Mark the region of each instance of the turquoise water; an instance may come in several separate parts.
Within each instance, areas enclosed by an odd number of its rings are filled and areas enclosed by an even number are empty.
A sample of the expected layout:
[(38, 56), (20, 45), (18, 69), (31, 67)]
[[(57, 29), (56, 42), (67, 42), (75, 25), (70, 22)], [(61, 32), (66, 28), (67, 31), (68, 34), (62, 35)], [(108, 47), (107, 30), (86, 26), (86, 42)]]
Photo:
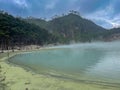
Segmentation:
[(38, 73), (54, 76), (64, 78), (68, 78), (78, 80), (79, 80), (98, 81), (112, 83), (120, 83), (120, 43), (118, 42), (109, 43), (94, 43), (88, 44), (90, 43), (82, 44), (77, 44), (65, 46), (50, 47), (52, 48), (46, 50), (42, 50), (34, 52), (22, 54), (17, 55), (11, 58), (10, 59), (9, 61), (15, 64), (21, 65), (22, 66), (27, 67)]

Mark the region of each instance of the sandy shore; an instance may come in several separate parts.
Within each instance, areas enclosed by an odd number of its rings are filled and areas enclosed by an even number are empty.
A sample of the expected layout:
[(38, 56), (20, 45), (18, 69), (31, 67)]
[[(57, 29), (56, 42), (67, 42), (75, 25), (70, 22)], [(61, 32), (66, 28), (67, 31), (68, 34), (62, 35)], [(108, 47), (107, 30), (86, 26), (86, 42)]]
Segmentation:
[[(118, 88), (110, 86), (99, 85), (91, 84), (80, 82), (73, 81), (69, 80), (62, 79), (48, 76), (46, 76), (39, 74), (35, 74), (34, 72), (28, 71), (18, 66), (13, 65), (6, 62), (7, 58), (7, 53), (2, 53), (4, 54), (0, 54), (0, 90), (120, 90), (120, 88)], [(10, 53), (10, 57), (14, 56), (15, 55), (21, 53), (25, 53), (23, 52), (13, 52), (15, 53)]]

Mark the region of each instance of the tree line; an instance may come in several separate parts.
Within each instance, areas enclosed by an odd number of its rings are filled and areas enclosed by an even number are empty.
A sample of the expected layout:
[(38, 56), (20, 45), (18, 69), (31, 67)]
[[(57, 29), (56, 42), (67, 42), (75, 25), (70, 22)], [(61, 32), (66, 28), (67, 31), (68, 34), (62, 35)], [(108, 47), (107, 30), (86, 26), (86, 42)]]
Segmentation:
[(11, 15), (3, 11), (0, 11), (0, 47), (1, 45), (0, 49), (1, 49), (3, 53), (3, 50), (8, 50), (9, 48), (14, 49), (15, 46), (19, 47), (29, 45), (35, 44), (33, 45), (39, 45), (41, 46), (45, 44), (55, 43), (57, 39), (56, 36), (53, 35), (46, 30), (42, 28), (39, 27), (39, 26), (32, 24), (26, 22), (20, 18), (14, 17)]

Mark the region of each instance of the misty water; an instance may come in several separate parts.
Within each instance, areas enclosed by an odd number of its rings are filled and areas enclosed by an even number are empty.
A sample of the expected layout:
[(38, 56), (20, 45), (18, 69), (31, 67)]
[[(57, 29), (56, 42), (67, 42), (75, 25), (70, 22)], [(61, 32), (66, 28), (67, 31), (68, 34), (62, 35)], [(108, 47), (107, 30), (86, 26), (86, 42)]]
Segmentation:
[(65, 79), (80, 80), (94, 81), (110, 83), (120, 83), (120, 42), (112, 42), (106, 43), (102, 42), (99, 42), (95, 43), (90, 43), (78, 44), (68, 45), (53, 47), (49, 48), (49, 49), (37, 51), (29, 53), (20, 54), (15, 56), (11, 58), (10, 59), (9, 61), (15, 64), (20, 65), (24, 67), (26, 67), (36, 72), (37, 73), (53, 76)]

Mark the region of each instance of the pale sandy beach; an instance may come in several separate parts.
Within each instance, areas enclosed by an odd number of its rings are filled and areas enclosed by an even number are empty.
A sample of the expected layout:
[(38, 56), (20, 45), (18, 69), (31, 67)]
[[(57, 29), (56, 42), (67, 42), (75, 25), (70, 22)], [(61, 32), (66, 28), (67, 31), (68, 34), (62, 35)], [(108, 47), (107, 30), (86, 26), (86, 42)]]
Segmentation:
[[(74, 81), (65, 79), (52, 77), (47, 75), (37, 74), (31, 71), (26, 70), (21, 67), (20, 67), (16, 65), (10, 64), (7, 62), (5, 61), (9, 58), (5, 57), (7, 56), (7, 53), (2, 53), (4, 54), (0, 54), (0, 90), (120, 90), (120, 88), (119, 87), (115, 87), (104, 85), (98, 85), (90, 83), (86, 83)], [(24, 53), (26, 52), (17, 52), (17, 51), (13, 53), (10, 53), (10, 57), (11, 57), (17, 54)]]

